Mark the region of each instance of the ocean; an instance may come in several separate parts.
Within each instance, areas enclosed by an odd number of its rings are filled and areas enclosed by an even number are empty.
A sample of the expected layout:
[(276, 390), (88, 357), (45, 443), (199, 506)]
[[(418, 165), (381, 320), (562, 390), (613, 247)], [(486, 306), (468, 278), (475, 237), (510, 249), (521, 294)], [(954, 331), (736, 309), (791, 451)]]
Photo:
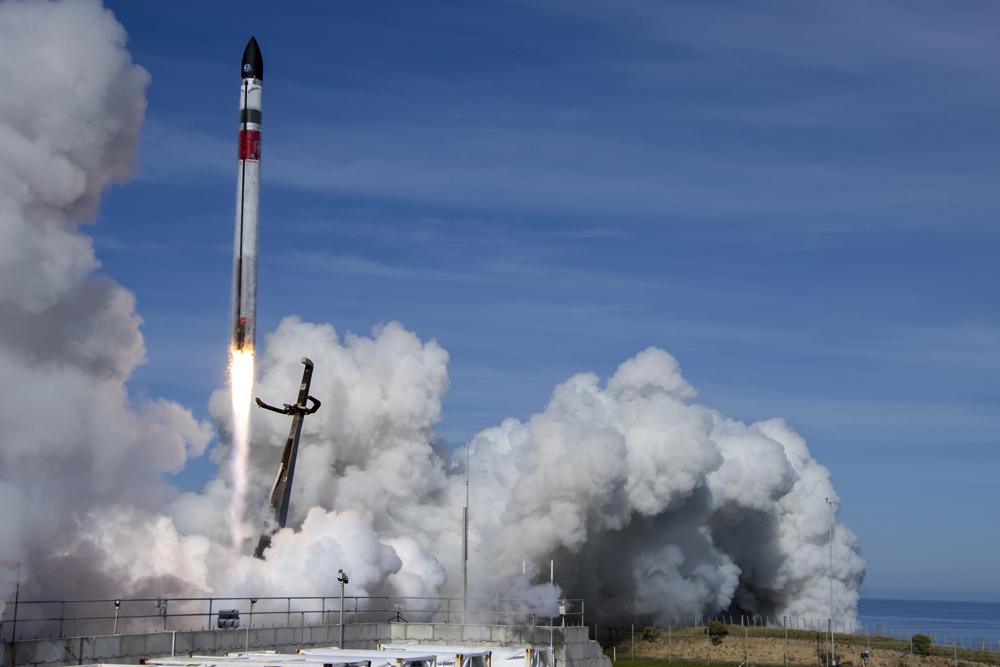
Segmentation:
[(878, 627), (881, 634), (907, 638), (916, 633), (930, 633), (936, 644), (951, 644), (956, 641), (961, 646), (979, 648), (984, 643), (989, 650), (995, 651), (1000, 650), (1000, 603), (988, 602), (933, 601), (862, 598), (859, 605), (860, 623), (873, 634)]

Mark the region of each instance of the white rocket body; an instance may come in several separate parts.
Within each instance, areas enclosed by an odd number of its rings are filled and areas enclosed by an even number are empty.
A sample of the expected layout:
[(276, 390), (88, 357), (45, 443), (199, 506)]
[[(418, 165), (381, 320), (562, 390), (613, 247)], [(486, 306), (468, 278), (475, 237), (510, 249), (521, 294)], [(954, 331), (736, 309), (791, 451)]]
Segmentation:
[(232, 330), (231, 350), (254, 352), (255, 347), (258, 253), (261, 122), (261, 107), (263, 64), (256, 41), (252, 38), (244, 55), (240, 93), (240, 118), (234, 250), (233, 303), (234, 316)]

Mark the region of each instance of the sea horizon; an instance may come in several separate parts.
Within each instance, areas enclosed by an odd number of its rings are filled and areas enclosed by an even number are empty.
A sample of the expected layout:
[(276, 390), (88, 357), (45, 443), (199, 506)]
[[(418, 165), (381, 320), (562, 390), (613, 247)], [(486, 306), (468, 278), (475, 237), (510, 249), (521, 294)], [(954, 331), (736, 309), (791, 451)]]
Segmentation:
[(901, 637), (911, 636), (917, 633), (930, 634), (938, 644), (957, 643), (961, 646), (988, 646), (993, 650), (1000, 650), (1000, 602), (976, 600), (939, 600), (862, 597), (859, 603), (859, 622), (868, 632)]

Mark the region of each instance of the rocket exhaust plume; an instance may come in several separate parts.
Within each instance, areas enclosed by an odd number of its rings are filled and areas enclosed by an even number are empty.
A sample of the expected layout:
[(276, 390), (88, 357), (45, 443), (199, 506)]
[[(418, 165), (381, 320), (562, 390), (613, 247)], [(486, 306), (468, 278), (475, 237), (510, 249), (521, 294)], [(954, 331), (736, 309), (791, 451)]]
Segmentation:
[(233, 420), (233, 447), (231, 465), (232, 491), (233, 495), (229, 514), (230, 529), (234, 548), (239, 549), (243, 540), (243, 520), (247, 482), (247, 464), (249, 456), (250, 431), (249, 426), (254, 377), (254, 354), (252, 350), (242, 351), (233, 349), (231, 353), (229, 370)]
[(238, 144), (238, 171), (234, 245), (233, 314), (229, 379), (231, 391), (233, 422), (233, 447), (231, 469), (233, 493), (229, 519), (234, 548), (239, 548), (242, 541), (242, 524), (245, 501), (249, 447), (250, 400), (253, 392), (257, 278), (257, 244), (259, 220), (259, 201), (261, 114), (263, 63), (261, 52), (255, 38), (251, 37), (246, 47), (241, 64), (240, 110)]

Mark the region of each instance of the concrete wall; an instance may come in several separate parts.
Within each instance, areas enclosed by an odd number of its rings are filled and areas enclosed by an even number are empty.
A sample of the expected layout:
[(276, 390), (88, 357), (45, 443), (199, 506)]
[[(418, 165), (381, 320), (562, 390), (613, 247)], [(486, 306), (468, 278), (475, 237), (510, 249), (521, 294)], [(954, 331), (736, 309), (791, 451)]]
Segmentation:
[[(3, 667), (30, 665), (50, 666), (105, 662), (136, 663), (146, 657), (193, 654), (219, 655), (229, 651), (258, 650), (273, 650), (281, 652), (294, 652), (297, 648), (336, 645), (339, 640), (339, 625), (322, 625), (224, 630), (208, 630), (79, 637), (74, 638), (22, 641), (5, 644)], [(375, 648), (380, 640), (390, 634), (389, 624), (385, 623), (344, 625), (345, 648)]]
[[(337, 645), (339, 638), (339, 625), (319, 625), (250, 629), (185, 631), (21, 641), (0, 646), (3, 667), (51, 667), (89, 663), (137, 663), (143, 658), (174, 655), (220, 655), (228, 651), (261, 650), (292, 652), (300, 648)], [(345, 648), (375, 649), (379, 642), (510, 646), (531, 645), (548, 646), (551, 638), (557, 667), (611, 667), (598, 644), (589, 640), (587, 627), (552, 628), (528, 626), (438, 624), (424, 623), (364, 623), (344, 625)]]

